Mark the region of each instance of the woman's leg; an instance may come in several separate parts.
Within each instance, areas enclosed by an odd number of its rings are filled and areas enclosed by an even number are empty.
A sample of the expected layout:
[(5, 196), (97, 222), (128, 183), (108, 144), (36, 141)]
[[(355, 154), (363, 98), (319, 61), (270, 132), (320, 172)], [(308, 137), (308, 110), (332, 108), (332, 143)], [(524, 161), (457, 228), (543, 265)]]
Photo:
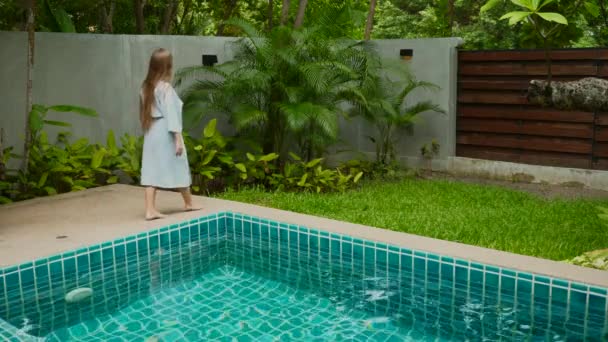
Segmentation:
[(146, 220), (151, 220), (158, 219), (166, 217), (166, 216), (157, 211), (155, 201), (156, 203), (156, 197), (157, 189), (153, 187), (145, 187), (145, 216)]
[(179, 190), (182, 196), (184, 201), (185, 209), (187, 211), (195, 210), (192, 203), (192, 198), (189, 186), (184, 188), (180, 188)]

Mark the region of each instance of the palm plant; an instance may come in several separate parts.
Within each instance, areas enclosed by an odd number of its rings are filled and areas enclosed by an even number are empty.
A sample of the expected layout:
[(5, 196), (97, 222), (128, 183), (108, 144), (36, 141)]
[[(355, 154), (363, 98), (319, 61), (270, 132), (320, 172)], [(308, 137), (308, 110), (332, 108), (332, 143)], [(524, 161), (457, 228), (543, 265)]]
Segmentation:
[(180, 70), (176, 76), (177, 85), (183, 87), (185, 123), (191, 125), (197, 123), (207, 114), (226, 114), (240, 136), (258, 137), (264, 153), (276, 153), (284, 157), (291, 146), (297, 146), (302, 154), (309, 160), (322, 154), (325, 148), (337, 140), (339, 117), (347, 114), (343, 109), (346, 102), (359, 102), (365, 100), (360, 90), (362, 82), (371, 75), (371, 67), (377, 58), (369, 44), (346, 39), (337, 40), (328, 38), (315, 27), (297, 30), (284, 26), (275, 28), (269, 33), (260, 32), (247, 22), (236, 19), (228, 23), (239, 27), (246, 35), (235, 43), (235, 56), (233, 60), (214, 67), (195, 66)]
[(431, 101), (424, 101), (411, 104), (410, 99), (413, 92), (418, 89), (438, 89), (437, 85), (427, 82), (415, 80), (405, 69), (397, 66), (392, 73), (399, 76), (399, 80), (392, 80), (387, 76), (379, 77), (368, 83), (364, 89), (364, 93), (366, 101), (353, 108), (353, 112), (362, 116), (376, 127), (377, 135), (369, 137), (376, 147), (376, 162), (381, 165), (389, 165), (395, 160), (395, 145), (399, 139), (395, 135), (396, 131), (412, 129), (413, 125), (420, 114), (427, 112), (445, 113), (445, 111)]

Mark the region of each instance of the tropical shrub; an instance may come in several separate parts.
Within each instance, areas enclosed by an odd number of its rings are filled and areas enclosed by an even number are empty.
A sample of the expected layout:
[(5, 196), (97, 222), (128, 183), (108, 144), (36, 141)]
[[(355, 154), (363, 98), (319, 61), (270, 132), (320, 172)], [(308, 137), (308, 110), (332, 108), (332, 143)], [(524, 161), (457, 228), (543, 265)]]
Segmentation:
[(366, 83), (363, 93), (365, 101), (360, 103), (352, 109), (353, 114), (362, 116), (376, 128), (376, 135), (367, 137), (376, 145), (376, 163), (383, 165), (392, 165), (395, 161), (395, 146), (398, 141), (397, 132), (401, 130), (411, 130), (416, 120), (420, 114), (427, 112), (445, 113), (445, 111), (431, 101), (411, 102), (410, 98), (413, 92), (418, 89), (436, 90), (438, 87), (432, 83), (415, 80), (406, 69), (396, 66), (392, 69), (400, 79), (394, 80), (385, 75), (372, 79)]
[(245, 33), (245, 37), (236, 42), (236, 52), (233, 60), (214, 67), (196, 66), (180, 70), (176, 76), (177, 86), (183, 86), (184, 110), (185, 122), (191, 126), (209, 114), (226, 114), (240, 136), (255, 137), (261, 144), (263, 154), (276, 153), (284, 160), (291, 145), (295, 146), (307, 160), (320, 156), (330, 144), (336, 141), (338, 134), (338, 118), (346, 115), (342, 103), (362, 101), (361, 85), (370, 74), (377, 69), (377, 55), (368, 43), (344, 39), (338, 40), (326, 38), (317, 28), (295, 30), (285, 26), (278, 27), (267, 33), (257, 31), (253, 26), (242, 20), (231, 20), (230, 24), (237, 26)]

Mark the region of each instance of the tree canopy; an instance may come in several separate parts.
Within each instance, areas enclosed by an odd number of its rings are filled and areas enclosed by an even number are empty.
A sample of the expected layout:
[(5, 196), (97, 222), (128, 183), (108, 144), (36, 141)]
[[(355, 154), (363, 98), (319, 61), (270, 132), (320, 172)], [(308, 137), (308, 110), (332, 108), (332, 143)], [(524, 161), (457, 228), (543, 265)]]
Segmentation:
[[(465, 39), (465, 48), (476, 49), (539, 48), (542, 44), (529, 26), (520, 24), (510, 29), (508, 22), (499, 20), (501, 14), (517, 10), (517, 6), (507, 0), (491, 0), (495, 7), (488, 11), (479, 11), (487, 0), (324, 0), (93, 0), (37, 0), (37, 31), (46, 31), (93, 33), (203, 35), (242, 36), (238, 29), (224, 24), (228, 19), (239, 18), (254, 24), (258, 30), (266, 30), (274, 25), (295, 25), (300, 7), (304, 14), (303, 25), (331, 23), (335, 28), (334, 35), (363, 40), (366, 26), (366, 19), (373, 1), (376, 7), (372, 10), (373, 26), (370, 38), (410, 38), (458, 36)], [(553, 36), (552, 47), (591, 47), (608, 45), (608, 3), (604, 0), (557, 0), (546, 6), (547, 11), (563, 13), (569, 22)], [(0, 30), (24, 30), (26, 19), (25, 0), (0, 1)], [(287, 17), (282, 20), (284, 10)]]

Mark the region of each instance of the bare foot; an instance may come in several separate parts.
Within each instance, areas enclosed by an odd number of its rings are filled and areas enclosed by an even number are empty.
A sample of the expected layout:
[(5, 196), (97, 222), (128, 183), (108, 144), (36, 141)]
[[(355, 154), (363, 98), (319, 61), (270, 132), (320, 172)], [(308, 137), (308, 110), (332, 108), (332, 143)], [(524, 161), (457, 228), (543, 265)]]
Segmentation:
[(185, 210), (186, 212), (195, 211), (196, 211), (203, 209), (199, 207), (187, 206), (186, 205)]
[(160, 219), (166, 218), (168, 216), (157, 212), (154, 212), (150, 213), (146, 213), (145, 219), (148, 221)]

